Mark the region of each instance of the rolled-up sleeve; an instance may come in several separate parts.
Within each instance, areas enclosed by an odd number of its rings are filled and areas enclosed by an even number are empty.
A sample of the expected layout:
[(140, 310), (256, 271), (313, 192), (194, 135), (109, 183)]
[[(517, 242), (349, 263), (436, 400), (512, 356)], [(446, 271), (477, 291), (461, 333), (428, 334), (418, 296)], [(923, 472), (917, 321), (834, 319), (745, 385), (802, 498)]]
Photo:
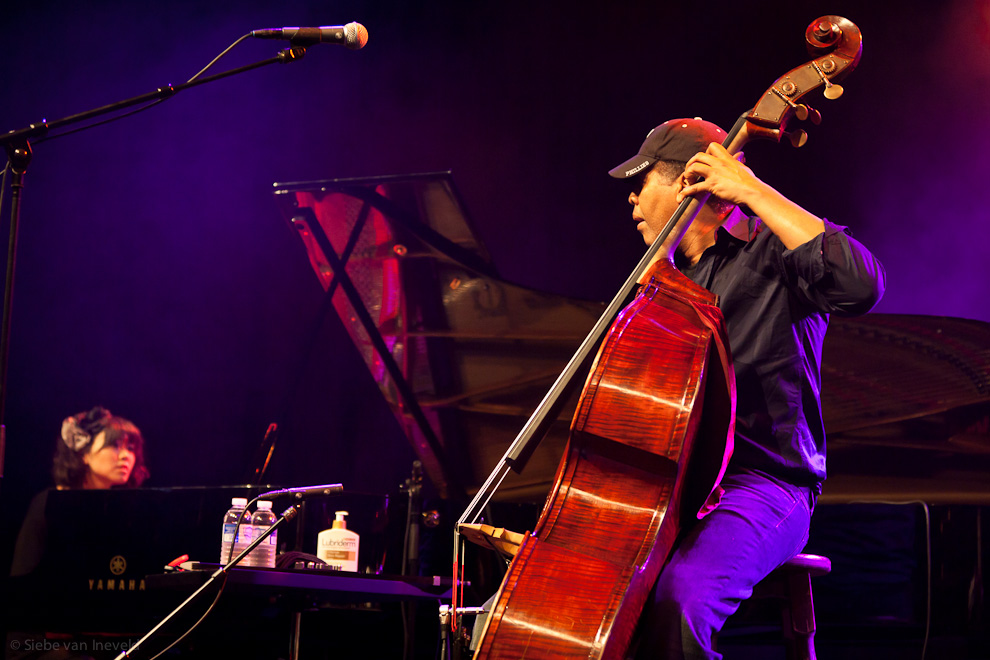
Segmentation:
[(785, 250), (782, 255), (783, 266), (792, 287), (811, 304), (826, 313), (832, 313), (843, 316), (854, 316), (867, 313), (881, 300), (885, 287), (885, 273), (881, 264), (868, 249), (849, 235), (846, 227), (825, 220), (825, 231), (806, 243), (791, 250)]

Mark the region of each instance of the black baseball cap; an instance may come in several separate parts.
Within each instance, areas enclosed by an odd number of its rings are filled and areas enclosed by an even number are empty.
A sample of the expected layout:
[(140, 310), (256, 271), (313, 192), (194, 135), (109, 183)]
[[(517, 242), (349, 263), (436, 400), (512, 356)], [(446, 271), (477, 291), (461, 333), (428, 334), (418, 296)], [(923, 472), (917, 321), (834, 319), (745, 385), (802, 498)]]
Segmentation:
[(723, 143), (727, 133), (713, 123), (697, 118), (681, 118), (667, 121), (651, 130), (636, 155), (609, 171), (610, 176), (621, 179), (629, 178), (637, 175), (659, 160), (687, 161), (697, 153), (706, 150), (711, 142)]

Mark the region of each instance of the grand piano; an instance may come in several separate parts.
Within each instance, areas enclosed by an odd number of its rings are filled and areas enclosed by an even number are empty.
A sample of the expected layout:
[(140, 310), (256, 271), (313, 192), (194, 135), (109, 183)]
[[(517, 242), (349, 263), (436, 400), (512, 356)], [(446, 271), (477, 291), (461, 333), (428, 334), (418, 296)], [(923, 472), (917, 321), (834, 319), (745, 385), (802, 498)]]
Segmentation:
[[(281, 213), (299, 235), (306, 256), (326, 293), (325, 306), (339, 316), (441, 497), (458, 500), (477, 491), (602, 311), (603, 303), (563, 298), (506, 282), (477, 238), (449, 172), (416, 175), (284, 183), (274, 186)], [(990, 558), (981, 540), (988, 532), (985, 507), (990, 501), (990, 324), (966, 319), (919, 315), (873, 314), (858, 319), (833, 318), (825, 344), (823, 362), (823, 407), (829, 446), (829, 478), (819, 504), (809, 549), (831, 554), (835, 569), (817, 592), (819, 623), (901, 622), (926, 645), (934, 634), (986, 644), (982, 565)], [(543, 503), (564, 447), (575, 400), (571, 400), (521, 472), (511, 472), (495, 493), (493, 501)]]

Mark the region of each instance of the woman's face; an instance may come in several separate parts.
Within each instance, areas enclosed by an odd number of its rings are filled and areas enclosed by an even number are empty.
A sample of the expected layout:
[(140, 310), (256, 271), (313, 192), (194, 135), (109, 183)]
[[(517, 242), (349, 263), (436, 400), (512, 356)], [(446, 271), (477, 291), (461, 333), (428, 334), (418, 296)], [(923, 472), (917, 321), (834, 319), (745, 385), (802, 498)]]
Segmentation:
[(83, 489), (103, 489), (126, 484), (129, 479), (136, 461), (136, 456), (126, 441), (117, 446), (105, 445), (106, 436), (105, 431), (101, 431), (94, 439), (89, 452), (81, 457), (89, 469), (83, 483)]

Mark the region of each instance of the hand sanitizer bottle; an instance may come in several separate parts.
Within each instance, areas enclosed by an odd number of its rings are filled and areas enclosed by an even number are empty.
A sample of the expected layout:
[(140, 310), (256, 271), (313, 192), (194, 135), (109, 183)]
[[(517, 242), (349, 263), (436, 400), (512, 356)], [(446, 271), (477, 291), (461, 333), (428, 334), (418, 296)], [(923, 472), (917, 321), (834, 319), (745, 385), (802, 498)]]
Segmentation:
[(318, 539), (317, 556), (331, 567), (343, 571), (358, 572), (359, 535), (347, 529), (345, 517), (349, 513), (346, 511), (336, 511), (332, 528), (319, 532)]

